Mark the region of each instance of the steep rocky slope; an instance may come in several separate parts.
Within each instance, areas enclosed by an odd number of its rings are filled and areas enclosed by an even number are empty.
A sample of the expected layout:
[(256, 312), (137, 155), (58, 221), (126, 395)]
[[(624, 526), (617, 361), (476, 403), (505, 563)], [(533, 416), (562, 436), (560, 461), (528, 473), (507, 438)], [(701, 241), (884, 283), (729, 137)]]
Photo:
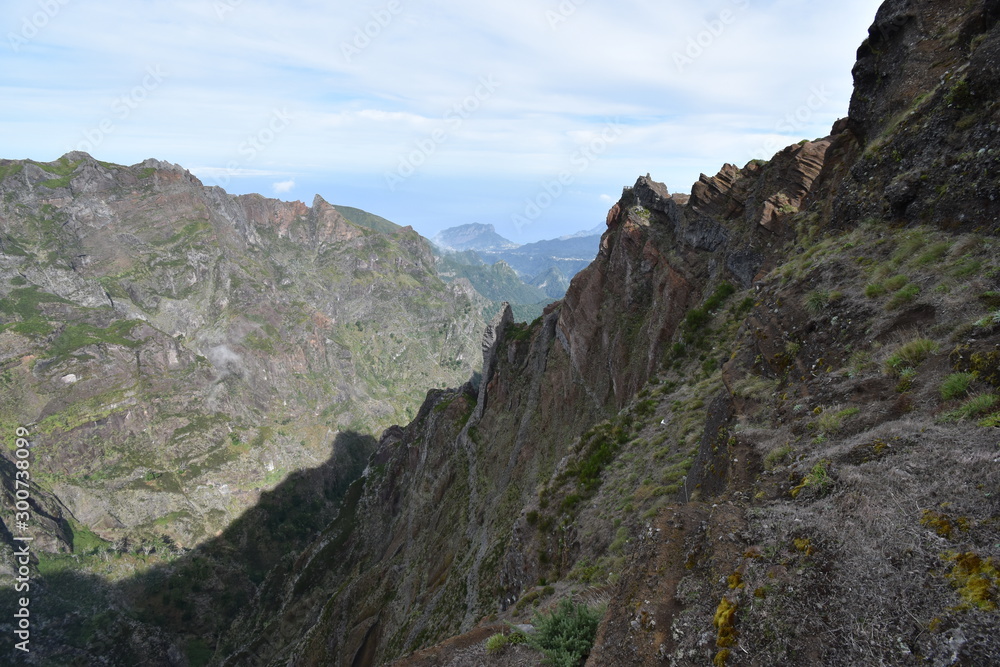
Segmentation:
[(385, 234), (351, 223), (318, 196), (311, 207), (252, 196), (233, 197), (217, 188), (207, 188), (180, 167), (151, 160), (131, 168), (102, 163), (76, 152), (54, 162), (0, 161), (0, 365), (3, 387), (0, 422), (5, 442), (12, 446), (16, 426), (31, 430), (39, 497), (54, 497), (52, 520), (38, 536), (48, 551), (65, 551), (90, 530), (107, 539), (155, 540), (164, 535), (187, 547), (222, 529), (291, 471), (313, 467), (329, 458), (338, 433), (369, 433), (413, 416), (427, 385), (460, 382), (472, 374), (481, 300), (461, 285), (447, 286), (437, 278), (429, 245), (410, 229), (387, 228)]
[[(89, 625), (66, 635), (67, 655), (128, 663), (128, 651), (156, 645), (163, 664), (538, 665), (542, 657), (521, 646), (490, 655), (483, 640), (567, 598), (605, 610), (587, 665), (995, 664), (1000, 653), (997, 625), (1000, 600), (1000, 447), (1000, 242), (995, 233), (996, 85), (997, 1), (952, 4), (936, 0), (888, 0), (860, 51), (852, 113), (825, 139), (789, 147), (764, 164), (727, 165), (680, 197), (646, 176), (627, 189), (609, 214), (598, 258), (574, 279), (565, 297), (531, 324), (518, 324), (504, 308), (485, 330), (481, 379), (456, 388), (431, 390), (413, 421), (385, 431), (360, 480), (320, 468), (316, 480), (283, 484), (251, 520), (275, 528), (287, 520), (317, 532), (261, 559), (252, 582), (228, 600), (227, 573), (255, 544), (248, 526), (236, 526), (187, 557), (125, 586), (144, 587), (115, 613), (127, 633)], [(290, 511), (319, 486), (345, 497), (335, 520), (323, 525)], [(171, 617), (166, 624), (130, 614), (128, 604)], [(175, 601), (191, 594), (198, 602), (186, 610)]]
[[(527, 327), (499, 317), (487, 342), (482, 387), (431, 393), (416, 421), (385, 433), (369, 468), (337, 523), (234, 625), (237, 649), (226, 664), (378, 664), (478, 626), (471, 634), (402, 659), (399, 664), (519, 664), (482, 651), (482, 638), (565, 596), (608, 605), (589, 664), (991, 664), (1000, 653), (996, 635), (1000, 517), (995, 426), (1000, 422), (996, 316), (1000, 251), (990, 195), (995, 191), (996, 119), (991, 47), (999, 37), (994, 1), (961, 8), (945, 2), (888, 2), (880, 11), (870, 39), (860, 50), (852, 115), (826, 139), (790, 147), (765, 164), (730, 166), (696, 183), (689, 198), (671, 196), (664, 186), (642, 177), (612, 209), (597, 261), (575, 278), (564, 300)], [(894, 192), (913, 169), (914, 195), (902, 208)]]

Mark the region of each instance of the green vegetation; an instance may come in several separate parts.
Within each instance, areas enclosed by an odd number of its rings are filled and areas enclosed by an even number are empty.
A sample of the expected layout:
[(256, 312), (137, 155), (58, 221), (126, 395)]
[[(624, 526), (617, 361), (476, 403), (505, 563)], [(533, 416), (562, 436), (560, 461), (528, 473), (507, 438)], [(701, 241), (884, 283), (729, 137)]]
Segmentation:
[(810, 313), (815, 315), (821, 312), (830, 301), (830, 293), (825, 290), (814, 290), (808, 294), (806, 300), (806, 308)]
[(83, 555), (91, 554), (102, 548), (107, 547), (108, 543), (94, 533), (88, 528), (70, 517), (68, 521), (72, 538), (72, 548), (74, 554)]
[(532, 336), (539, 328), (541, 324), (541, 317), (538, 317), (529, 324), (517, 323), (512, 324), (507, 330), (504, 338), (508, 341), (516, 342), (529, 340)]
[(353, 224), (364, 227), (387, 234), (391, 234), (403, 228), (384, 218), (359, 209), (346, 206), (334, 205), (333, 208), (337, 210), (343, 217)]
[(980, 260), (969, 257), (964, 257), (952, 265), (946, 272), (950, 276), (958, 278), (964, 278), (979, 274), (983, 268), (983, 264)]
[(830, 461), (822, 461), (815, 464), (799, 485), (792, 489), (790, 493), (793, 498), (797, 498), (804, 490), (809, 489), (813, 491), (817, 496), (825, 495), (832, 487), (833, 481), (829, 474)]
[(186, 223), (183, 227), (168, 238), (154, 242), (154, 245), (160, 247), (172, 246), (182, 241), (193, 241), (213, 229), (211, 225), (207, 220), (193, 220)]
[(911, 263), (916, 266), (926, 266), (936, 264), (942, 261), (948, 253), (952, 246), (951, 242), (944, 241), (933, 244), (926, 248), (923, 253), (917, 256)]
[(908, 284), (909, 280), (905, 275), (897, 275), (885, 281), (884, 286), (887, 291), (896, 292)]
[(41, 291), (35, 286), (13, 289), (7, 298), (0, 299), (0, 313), (10, 316), (19, 316), (23, 322), (39, 316), (39, 305), (45, 303), (61, 303), (66, 304), (71, 303), (60, 297)]
[(47, 319), (43, 316), (39, 306), (45, 303), (57, 303), (68, 304), (68, 301), (57, 296), (41, 291), (35, 286), (14, 288), (6, 298), (0, 300), (0, 313), (9, 317), (20, 317), (20, 322), (10, 322), (0, 326), (0, 331), (10, 329), (23, 335), (40, 336), (47, 336), (54, 329)]
[(0, 165), (0, 181), (2, 181), (9, 177), (18, 175), (23, 169), (23, 164), (11, 162), (11, 163)]
[(105, 329), (88, 324), (68, 324), (58, 335), (49, 348), (49, 353), (58, 359), (65, 358), (80, 348), (101, 343), (117, 345), (133, 348), (137, 347), (140, 342), (127, 337), (131, 334), (131, 330), (142, 322), (136, 320), (124, 320), (113, 323)]
[(920, 288), (916, 285), (912, 284), (908, 284), (896, 292), (890, 299), (886, 305), (887, 309), (897, 309), (914, 301), (920, 292)]
[(949, 422), (975, 418), (991, 413), (1000, 401), (1000, 397), (994, 394), (980, 394), (975, 396), (968, 398), (960, 407), (941, 416), (940, 421)]
[(965, 397), (974, 379), (973, 373), (953, 373), (946, 378), (943, 382), (940, 391), (941, 395), (944, 400), (951, 400)]
[(58, 176), (60, 178), (51, 179), (41, 182), (42, 186), (53, 189), (67, 187), (72, 179), (73, 174), (81, 162), (70, 162), (67, 158), (63, 157), (53, 164), (33, 162), (32, 163), (47, 172)]
[(706, 300), (701, 307), (688, 310), (683, 321), (682, 327), (684, 332), (683, 337), (684, 344), (700, 344), (706, 339), (706, 333), (705, 329), (712, 316), (723, 304), (726, 300), (736, 292), (736, 288), (728, 282), (722, 282)]
[(525, 644), (527, 641), (526, 635), (518, 631), (508, 634), (498, 633), (489, 637), (485, 643), (485, 647), (488, 654), (493, 655), (503, 652), (508, 646), (513, 645)]
[(547, 663), (557, 667), (578, 667), (582, 665), (592, 648), (600, 620), (603, 615), (603, 609), (592, 609), (586, 605), (574, 603), (565, 598), (551, 613), (537, 615), (532, 618), (537, 633), (527, 636), (526, 644), (544, 653)]
[(870, 283), (865, 287), (864, 292), (865, 296), (869, 298), (876, 298), (884, 295), (887, 291), (886, 287), (881, 283)]
[(0, 326), (0, 331), (8, 328), (17, 333), (28, 336), (37, 337), (41, 337), (46, 336), (53, 331), (53, 327), (47, 322), (38, 318), (34, 318), (24, 322), (19, 322), (6, 325)]
[(787, 444), (776, 448), (768, 453), (765, 457), (763, 462), (766, 470), (772, 470), (786, 461), (790, 456), (793, 450), (789, 444)]
[(740, 398), (751, 399), (759, 399), (762, 397), (770, 396), (777, 388), (779, 384), (778, 380), (748, 374), (748, 375), (736, 382), (733, 387), (733, 395)]
[(974, 552), (950, 553), (944, 555), (946, 560), (954, 565), (946, 576), (970, 608), (974, 607), (986, 611), (995, 611), (1000, 600), (1000, 569), (992, 558), (984, 559)]
[(904, 393), (910, 390), (917, 375), (916, 369), (910, 367), (906, 367), (901, 370), (898, 375), (898, 382), (896, 386), (896, 391), (899, 393)]
[(497, 633), (488, 638), (485, 645), (487, 653), (493, 655), (503, 651), (511, 643), (507, 636), (502, 633)]
[(905, 368), (916, 368), (932, 354), (939, 350), (939, 343), (930, 339), (923, 338), (913, 340), (901, 346), (886, 360), (885, 365), (888, 374), (895, 377), (899, 377)]
[(196, 638), (188, 641), (186, 645), (186, 651), (189, 663), (193, 667), (202, 667), (210, 663), (213, 653), (211, 647), (202, 639)]
[(938, 535), (950, 540), (956, 537), (956, 529), (966, 533), (969, 529), (969, 521), (964, 517), (952, 518), (943, 513), (930, 510), (925, 510), (920, 521), (921, 525), (927, 526), (935, 530)]
[(57, 179), (50, 179), (42, 182), (39, 184), (46, 188), (55, 189), (68, 187), (72, 179), (71, 174)]
[(31, 163), (47, 172), (60, 176), (67, 176), (73, 173), (82, 162), (81, 161), (71, 162), (64, 156), (54, 163), (41, 163), (32, 161)]
[(602, 470), (612, 462), (621, 446), (630, 440), (632, 424), (631, 416), (623, 415), (613, 422), (606, 422), (590, 430), (581, 437), (579, 455), (567, 468), (566, 475), (577, 477), (579, 488), (586, 494), (592, 493), (600, 484)]
[(997, 310), (976, 321), (975, 325), (984, 328), (990, 328), (1000, 323), (1000, 310)]
[(945, 97), (948, 106), (960, 109), (971, 109), (975, 104), (975, 98), (969, 87), (967, 79), (963, 78), (954, 84)]
[(860, 409), (856, 407), (851, 407), (839, 410), (832, 409), (823, 411), (819, 416), (817, 420), (816, 426), (819, 431), (824, 434), (832, 434), (841, 430), (843, 426), (843, 421), (859, 413)]
[(735, 645), (739, 634), (734, 625), (735, 614), (738, 609), (738, 603), (732, 601), (727, 598), (723, 597), (715, 612), (713, 619), (713, 625), (717, 631), (716, 646), (720, 649), (716, 654), (713, 660), (714, 667), (724, 667), (730, 655), (730, 647)]

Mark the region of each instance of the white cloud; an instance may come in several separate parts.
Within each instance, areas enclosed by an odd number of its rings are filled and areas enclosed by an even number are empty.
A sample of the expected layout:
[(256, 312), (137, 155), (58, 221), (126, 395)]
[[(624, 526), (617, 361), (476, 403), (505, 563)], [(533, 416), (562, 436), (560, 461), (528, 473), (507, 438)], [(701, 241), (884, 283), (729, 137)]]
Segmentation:
[(278, 194), (289, 193), (295, 186), (295, 180), (287, 180), (285, 181), (277, 182), (272, 184), (273, 191)]
[[(633, 183), (637, 174), (656, 173), (672, 191), (686, 191), (701, 172), (714, 173), (723, 162), (746, 163), (763, 146), (825, 135), (836, 116), (846, 115), (854, 56), (881, 0), (810, 3), (798, 0), (717, 0), (716, 4), (685, 0), (664, 4), (635, 0), (562, 3), (576, 9), (553, 29), (545, 15), (561, 4), (534, 0), (481, 3), (453, 0), (402, 3), (403, 10), (348, 63), (341, 52), (383, 3), (280, 3), (275, 0), (235, 3), (221, 18), (205, 0), (151, 3), (141, 12), (124, 12), (113, 0), (93, 0), (85, 4), (70, 3), (18, 53), (0, 49), (0, 66), (6, 74), (0, 94), (19, 103), (0, 108), (0, 126), (5, 127), (3, 157), (53, 158), (77, 146), (108, 116), (116, 123), (93, 151), (99, 159), (131, 164), (152, 156), (188, 166), (200, 177), (220, 179), (236, 192), (260, 178), (287, 179), (294, 173), (299, 189), (362, 179), (400, 211), (414, 210), (416, 203), (461, 197), (454, 183), (535, 182), (564, 170), (581, 143), (597, 135), (608, 120), (620, 117), (627, 131), (577, 182), (592, 203), (610, 189)], [(384, 186), (384, 175), (436, 133), (444, 132), (413, 178), (393, 198)], [(155, 91), (125, 118), (116, 116), (111, 104), (141, 83), (148, 67), (160, 67), (165, 74)], [(674, 58), (728, 7), (735, 17), (690, 64), (678, 70)], [(815, 86), (827, 86), (830, 100), (790, 133), (777, 128), (783, 119), (803, 105)], [(474, 96), (484, 76), (500, 82), (496, 92), (456, 117), (454, 108)], [(265, 141), (273, 111), (287, 109), (293, 120), (271, 141)], [(479, 199), (457, 202), (452, 225), (478, 215)], [(491, 207), (514, 208), (529, 191), (500, 192)], [(34, 0), (12, 0), (11, 17), (37, 11)], [(355, 193), (337, 190), (340, 203), (357, 204)]]

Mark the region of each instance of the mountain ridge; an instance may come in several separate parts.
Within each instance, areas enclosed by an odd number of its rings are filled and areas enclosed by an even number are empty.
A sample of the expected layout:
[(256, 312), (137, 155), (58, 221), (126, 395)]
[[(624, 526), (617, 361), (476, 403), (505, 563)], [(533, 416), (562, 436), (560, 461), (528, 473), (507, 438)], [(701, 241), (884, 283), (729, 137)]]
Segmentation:
[[(952, 424), (977, 399), (941, 401), (944, 383), (978, 363), (979, 392), (989, 395), (992, 364), (984, 355), (997, 340), (981, 306), (960, 297), (957, 286), (983, 268), (987, 277), (967, 283), (985, 296), (995, 283), (997, 242), (959, 225), (936, 228), (892, 226), (892, 191), (877, 195), (869, 186), (900, 172), (893, 144), (956, 115), (944, 88), (906, 127), (887, 125), (880, 136), (857, 117), (837, 123), (830, 138), (787, 147), (766, 164), (730, 165), (696, 183), (686, 201), (642, 177), (611, 210), (597, 261), (575, 277), (565, 298), (531, 326), (507, 324), (489, 342), (496, 364), (484, 362), (485, 395), (459, 391), (428, 396), (423, 419), (384, 435), (375, 459), (385, 466), (385, 478), (365, 480), (364, 497), (383, 514), (350, 533), (349, 561), (372, 564), (359, 576), (327, 574), (346, 588), (300, 642), (271, 648), (276, 662), (290, 656), (305, 664), (331, 658), (343, 664), (506, 664), (483, 649), (482, 638), (559, 597), (580, 600), (593, 585), (609, 602), (587, 665), (680, 664), (744, 664), (743, 651), (767, 664), (909, 664), (910, 658), (987, 664), (1000, 650), (990, 632), (995, 607), (990, 593), (969, 603), (968, 578), (958, 556), (941, 554), (942, 538), (987, 572), (995, 561), (995, 502), (982, 464), (996, 457), (988, 425)], [(956, 33), (990, 50), (998, 40), (993, 4), (980, 3), (983, 14), (891, 1), (882, 6), (872, 31), (883, 53), (910, 49), (954, 20), (976, 27)], [(940, 155), (938, 166), (928, 164), (921, 188), (945, 195), (956, 182), (964, 191), (990, 182), (989, 171), (963, 172), (945, 166), (957, 149), (929, 129)], [(304, 599), (288, 596), (277, 619), (302, 618)], [(884, 485), (918, 510), (874, 503)], [(416, 519), (425, 539), (410, 544), (399, 531)], [(888, 630), (875, 636), (856, 622), (860, 613)], [(976, 528), (965, 535), (942, 527), (960, 517)], [(389, 571), (409, 574), (397, 590), (385, 583)], [(440, 489), (434, 496), (431, 471), (453, 481)], [(433, 530), (454, 523), (453, 511), (467, 518), (454, 532)], [(466, 452), (459, 463), (432, 459), (447, 452)], [(419, 442), (428, 447), (427, 464), (410, 454)], [(906, 68), (892, 66), (878, 80), (905, 76)], [(873, 52), (866, 43), (859, 52), (859, 72)], [(859, 75), (857, 98), (867, 96), (869, 80)], [(243, 659), (265, 647), (241, 634), (250, 650)], [(939, 35), (937, 57), (954, 46)], [(433, 565), (442, 552), (448, 565), (442, 574)], [(958, 72), (967, 50), (951, 54)], [(842, 628), (837, 639), (825, 639), (828, 627)], [(912, 620), (896, 613), (902, 605), (915, 612)]]
[[(389, 236), (351, 223), (317, 194), (312, 206), (207, 188), (182, 167), (150, 159), (131, 167), (100, 163), (84, 153), (71, 153), (51, 163), (1, 161), (3, 210), (0, 220), (3, 364), (9, 383), (1, 417), (4, 424), (34, 425), (36, 446), (49, 457), (50, 491), (61, 497), (66, 513), (109, 540), (140, 528), (149, 538), (164, 531), (188, 547), (224, 525), (221, 518), (252, 503), (263, 482), (323, 459), (335, 431), (387, 424), (405, 403), (393, 384), (409, 385), (411, 411), (415, 409), (425, 382), (406, 375), (429, 372), (459, 382), (473, 372), (459, 360), (474, 348), (445, 340), (448, 329), (464, 318), (471, 334), (481, 302), (460, 284), (449, 288), (437, 278), (429, 245), (411, 230), (395, 227)], [(425, 302), (442, 309), (445, 334), (429, 331), (430, 321), (402, 326), (372, 311), (370, 294), (384, 294), (382, 307), (402, 320)], [(405, 331), (426, 361), (418, 361), (396, 335)], [(391, 370), (377, 356), (388, 347), (397, 362)], [(386, 331), (365, 333), (362, 322), (384, 322)], [(99, 437), (107, 451), (91, 451), (83, 442)], [(225, 486), (232, 489), (213, 498), (200, 489)]]
[(430, 241), (443, 250), (452, 251), (482, 250), (491, 251), (499, 251), (517, 248), (519, 245), (497, 234), (493, 224), (472, 223), (448, 228), (437, 233)]
[[(685, 199), (648, 177), (637, 178), (608, 213), (596, 260), (572, 279), (566, 295), (530, 324), (515, 322), (510, 307), (502, 307), (482, 337), (482, 375), (454, 388), (429, 390), (413, 420), (384, 430), (361, 477), (342, 490), (337, 517), (319, 525), (293, 513), (306, 535), (238, 588), (226, 584), (253, 553), (253, 532), (232, 531), (137, 582), (142, 619), (111, 609), (119, 624), (65, 622), (72, 630), (46, 648), (83, 661), (96, 655), (128, 665), (127, 650), (227, 665), (394, 665), (539, 664), (542, 655), (518, 648), (488, 652), (483, 640), (564, 601), (604, 607), (586, 665), (991, 664), (1000, 653), (996, 627), (1000, 532), (995, 429), (1000, 420), (999, 240), (991, 189), (996, 190), (999, 4), (992, 0), (960, 6), (926, 0), (889, 0), (880, 8), (855, 68), (857, 102), (826, 138), (789, 146), (771, 158), (701, 177)], [(310, 495), (289, 482), (273, 492), (277, 509), (263, 508), (253, 522), (281, 527), (286, 511)]]

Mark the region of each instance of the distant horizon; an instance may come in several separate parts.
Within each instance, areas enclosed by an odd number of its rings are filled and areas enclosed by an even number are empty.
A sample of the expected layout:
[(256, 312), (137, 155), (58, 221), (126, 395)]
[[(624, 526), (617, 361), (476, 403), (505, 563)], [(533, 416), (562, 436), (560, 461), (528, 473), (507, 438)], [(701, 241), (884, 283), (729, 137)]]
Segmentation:
[(846, 115), (853, 88), (851, 68), (880, 2), (809, 3), (804, 0), (682, 0), (667, 7), (631, 0), (614, 4), (603, 0), (515, 0), (495, 6), (435, 0), (414, 7), (403, 0), (370, 0), (347, 7), (255, 0), (166, 3), (134, 3), (12, 0), (6, 12), (6, 46), (0, 48), (4, 95), (17, 102), (0, 109), (6, 154), (45, 161), (79, 149), (107, 162), (134, 164), (151, 157), (184, 166), (204, 183), (230, 192), (309, 201), (312, 194), (371, 212), (430, 236), (443, 229), (475, 221), (494, 224), (499, 234), (519, 244), (567, 235), (599, 224), (625, 187), (647, 172), (674, 192), (687, 192), (702, 172), (712, 176), (725, 164), (767, 159), (787, 145), (828, 135), (835, 121)]

